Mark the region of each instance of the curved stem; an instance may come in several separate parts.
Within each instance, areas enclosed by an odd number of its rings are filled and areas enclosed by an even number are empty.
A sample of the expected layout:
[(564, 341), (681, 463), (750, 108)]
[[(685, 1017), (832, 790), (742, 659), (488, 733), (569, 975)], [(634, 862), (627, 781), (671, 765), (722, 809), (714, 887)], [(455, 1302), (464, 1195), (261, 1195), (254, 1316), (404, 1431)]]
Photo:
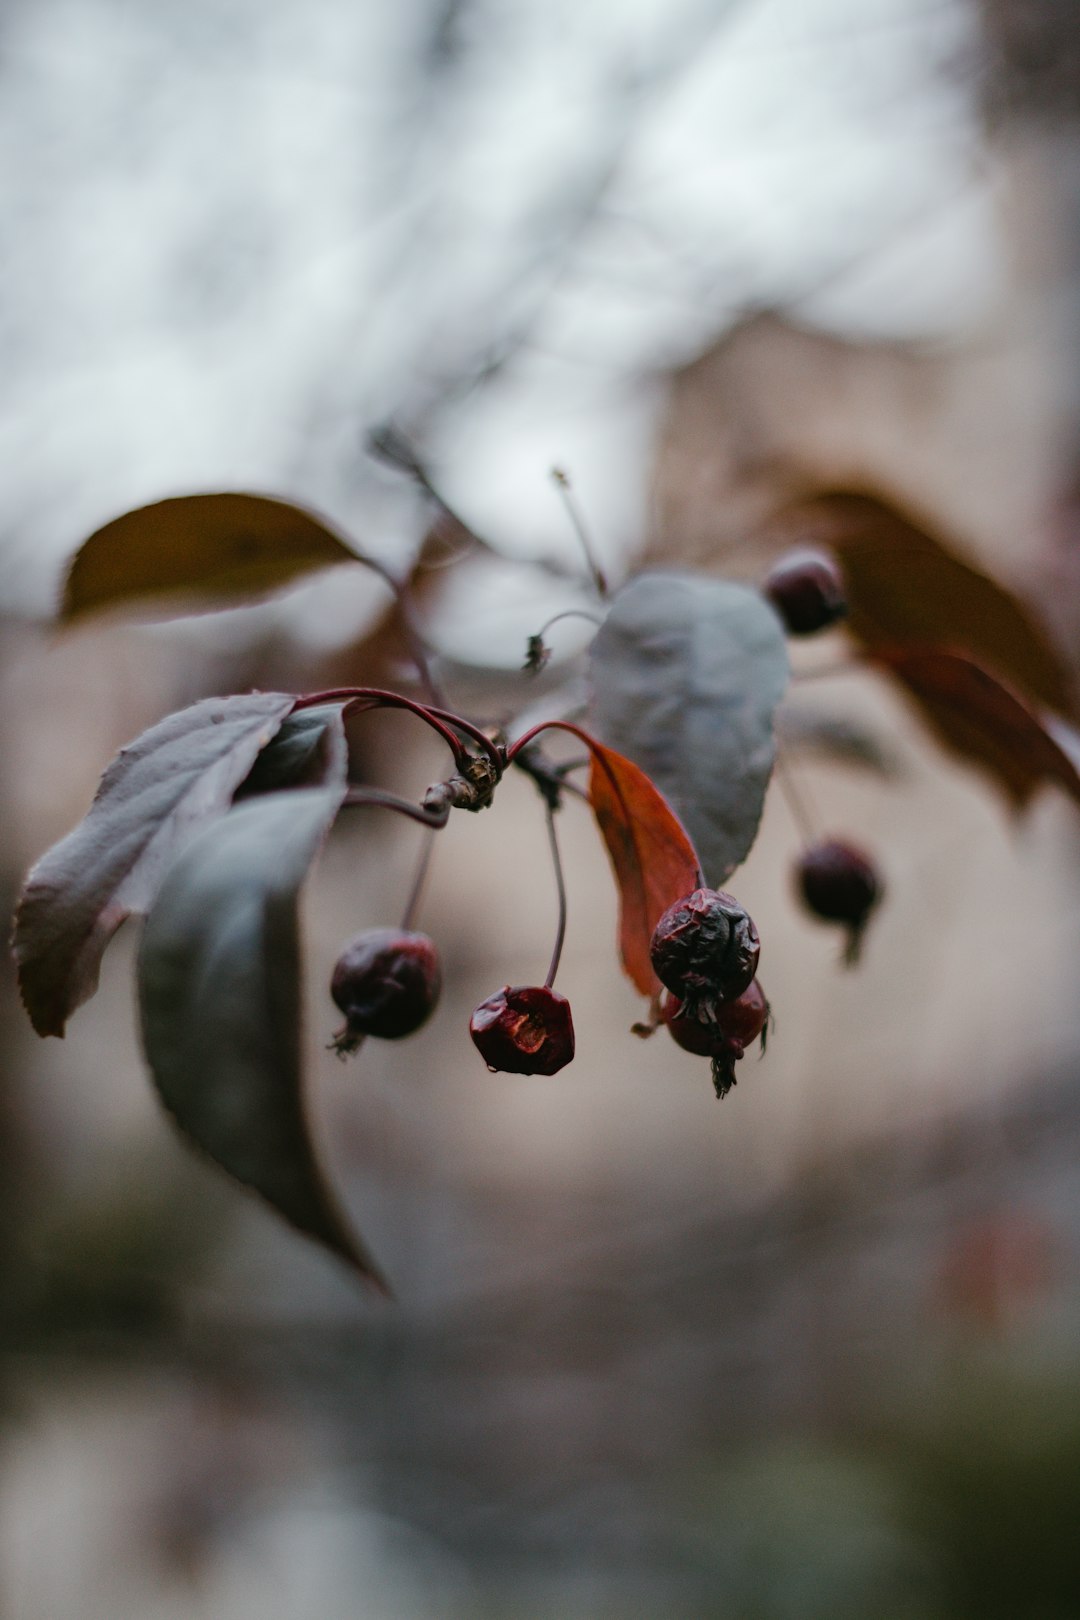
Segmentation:
[(401, 925), (402, 931), (411, 929), (414, 923), (430, 865), (435, 843), (436, 824), (432, 824), (423, 837), (420, 857), (416, 869), (410, 894), (402, 918)]
[(474, 740), (486, 753), (498, 778), (502, 775), (506, 763), (503, 750), (479, 727), (452, 712), (439, 708), (428, 707), (426, 712)]
[(564, 874), (558, 845), (554, 806), (549, 802), (545, 805), (548, 834), (555, 875), (558, 899), (558, 918), (555, 942), (545, 982), (545, 988), (552, 988), (559, 966), (565, 937), (567, 917), (567, 904)]
[[(538, 723), (516, 740), (507, 752), (507, 764), (514, 763), (518, 754), (538, 735), (546, 729), (558, 729), (566, 731), (578, 738), (588, 748), (593, 761), (603, 772), (628, 821), (632, 821), (633, 817), (620, 785), (605, 756), (605, 750), (582, 728), (567, 720), (552, 719)], [(698, 886), (704, 887), (706, 879), (699, 861), (696, 867), (696, 881)]]
[(551, 617), (536, 634), (534, 639), (541, 640), (554, 625), (563, 620), (576, 617), (588, 620), (595, 626), (599, 628), (603, 621), (595, 614), (584, 609), (574, 608), (569, 608), (560, 611)]
[[(345, 705), (345, 712), (361, 712), (363, 708), (396, 707), (415, 714), (440, 734), (450, 748), (459, 769), (466, 769), (470, 758), (460, 739), (441, 718), (443, 711), (437, 711), (395, 692), (382, 689), (351, 687), (341, 687), (297, 697), (293, 712), (327, 703), (340, 702)], [(461, 728), (471, 735), (471, 729), (466, 725)], [(458, 718), (450, 716), (456, 722)]]
[(381, 789), (364, 787), (354, 785), (349, 788), (343, 801), (343, 807), (377, 807), (393, 809), (430, 828), (437, 829), (445, 826), (449, 818), (449, 805), (445, 804), (435, 809), (429, 809)]

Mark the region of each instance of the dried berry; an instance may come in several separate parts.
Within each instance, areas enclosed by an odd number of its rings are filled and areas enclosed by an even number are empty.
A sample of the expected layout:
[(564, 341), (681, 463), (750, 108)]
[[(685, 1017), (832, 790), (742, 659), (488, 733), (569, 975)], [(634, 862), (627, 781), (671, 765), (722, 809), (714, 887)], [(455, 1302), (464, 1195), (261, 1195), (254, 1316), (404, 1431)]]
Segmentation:
[(733, 895), (702, 887), (671, 906), (661, 917), (653, 933), (650, 950), (653, 967), (660, 981), (696, 1013), (700, 1003), (732, 1001), (746, 989), (756, 973), (761, 945), (753, 921)]
[(441, 987), (441, 972), (436, 946), (426, 934), (382, 927), (358, 933), (345, 944), (334, 967), (330, 994), (346, 1017), (346, 1025), (332, 1043), (341, 1056), (355, 1049), (366, 1035), (395, 1040), (411, 1034), (425, 1022), (437, 1003)]
[(515, 1073), (552, 1075), (571, 1061), (576, 1048), (569, 1001), (551, 988), (542, 986), (507, 986), (484, 1001), (473, 1011), (469, 1034), (491, 1070)]
[(739, 997), (725, 1003), (703, 1003), (695, 1011), (676, 998), (666, 998), (661, 1013), (673, 1040), (686, 1050), (712, 1059), (712, 1070), (717, 1096), (722, 1098), (735, 1083), (734, 1066), (743, 1056), (747, 1047), (760, 1037), (764, 1049), (770, 1011), (768, 1002), (758, 982), (755, 978)]
[(839, 840), (826, 840), (804, 849), (797, 864), (796, 875), (802, 900), (811, 913), (822, 920), (844, 924), (848, 931), (845, 960), (850, 966), (857, 960), (863, 935), (871, 913), (882, 897), (884, 885), (877, 867), (869, 856), (854, 846)]
[(847, 601), (843, 577), (835, 559), (827, 553), (809, 548), (796, 548), (781, 557), (765, 577), (762, 589), (779, 614), (788, 632), (794, 635), (808, 635), (827, 628), (846, 615)]

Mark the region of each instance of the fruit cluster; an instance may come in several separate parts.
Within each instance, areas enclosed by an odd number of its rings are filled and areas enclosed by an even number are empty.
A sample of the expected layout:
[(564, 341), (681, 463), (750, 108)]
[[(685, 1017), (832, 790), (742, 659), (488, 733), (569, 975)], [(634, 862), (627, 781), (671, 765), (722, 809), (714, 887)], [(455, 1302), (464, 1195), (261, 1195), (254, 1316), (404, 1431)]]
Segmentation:
[(686, 1050), (711, 1059), (716, 1096), (723, 1098), (735, 1083), (734, 1066), (754, 1039), (765, 1038), (770, 1006), (756, 978), (760, 949), (759, 936), (752, 920), (733, 895), (701, 887), (673, 905), (661, 917), (653, 934), (650, 955), (655, 972), (669, 994), (661, 1005), (661, 1017), (673, 1039)]
[[(666, 995), (655, 1003), (654, 1023), (640, 1028), (644, 1034), (662, 1023), (679, 1047), (710, 1059), (716, 1095), (723, 1098), (735, 1083), (735, 1066), (756, 1039), (765, 1044), (770, 1015), (769, 1003), (756, 977), (761, 945), (752, 918), (731, 894), (702, 886), (678, 900), (662, 914), (652, 936), (649, 958)], [(367, 1036), (395, 1040), (419, 1030), (434, 1010), (441, 990), (441, 973), (435, 943), (423, 933), (383, 928), (360, 932), (345, 944), (333, 973), (330, 993), (347, 1020), (330, 1044), (342, 1056), (356, 1051)], [(476, 1006), (470, 1021), (470, 1037), (492, 1072), (554, 1075), (574, 1058), (575, 1038), (569, 1001), (551, 987), (545, 985), (505, 986)], [(845, 841), (826, 839), (807, 845), (796, 864), (797, 887), (805, 907), (819, 919), (844, 925), (848, 932), (846, 961), (854, 962), (869, 916), (882, 894), (882, 882), (870, 857)], [(801, 548), (787, 553), (772, 569), (761, 588), (792, 635), (808, 635), (832, 626), (847, 612), (843, 581), (836, 563), (825, 553)]]

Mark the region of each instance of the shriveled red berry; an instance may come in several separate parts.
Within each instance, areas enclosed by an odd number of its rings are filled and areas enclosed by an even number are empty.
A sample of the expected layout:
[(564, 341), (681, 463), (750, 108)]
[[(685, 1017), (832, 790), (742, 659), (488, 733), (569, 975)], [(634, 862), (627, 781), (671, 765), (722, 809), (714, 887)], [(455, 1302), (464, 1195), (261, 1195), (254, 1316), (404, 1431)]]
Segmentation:
[(731, 1001), (740, 995), (755, 977), (760, 953), (760, 940), (752, 920), (733, 895), (702, 887), (672, 905), (661, 917), (653, 933), (650, 950), (654, 970), (665, 987), (695, 1010), (701, 1001)]
[(331, 982), (331, 996), (346, 1017), (346, 1025), (333, 1044), (341, 1055), (355, 1049), (366, 1035), (386, 1039), (398, 1039), (413, 1033), (427, 1020), (437, 1002), (441, 988), (441, 972), (436, 945), (426, 934), (379, 927), (359, 933), (346, 942), (335, 965)]
[(711, 1058), (714, 1083), (719, 1097), (723, 1097), (735, 1083), (734, 1066), (743, 1056), (747, 1047), (760, 1036), (763, 1050), (770, 1011), (768, 1002), (758, 982), (755, 978), (740, 996), (726, 1003), (706, 1003), (694, 1011), (676, 998), (667, 998), (661, 1013), (672, 1037), (684, 1050)]
[(571, 1061), (575, 1050), (575, 1039), (569, 1001), (551, 988), (542, 986), (507, 986), (485, 1000), (474, 1010), (470, 1023), (471, 1038), (491, 1070), (514, 1073), (553, 1075)]
[(847, 600), (843, 576), (835, 559), (828, 553), (810, 548), (795, 548), (782, 556), (767, 574), (761, 588), (779, 614), (788, 632), (794, 635), (808, 635), (827, 628), (847, 614)]
[(883, 880), (871, 857), (855, 846), (840, 840), (824, 840), (803, 850), (797, 864), (796, 877), (802, 900), (811, 913), (820, 919), (845, 925), (848, 931), (845, 959), (850, 965), (857, 960), (863, 934), (871, 913), (882, 897), (884, 890)]

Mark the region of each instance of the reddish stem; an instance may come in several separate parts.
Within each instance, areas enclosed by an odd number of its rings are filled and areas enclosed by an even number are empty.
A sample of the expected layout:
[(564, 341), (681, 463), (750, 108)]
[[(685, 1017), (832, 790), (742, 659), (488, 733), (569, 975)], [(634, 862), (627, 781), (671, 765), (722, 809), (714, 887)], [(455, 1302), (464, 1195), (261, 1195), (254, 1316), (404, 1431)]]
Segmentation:
[(506, 763), (503, 750), (479, 727), (452, 712), (440, 708), (428, 707), (427, 713), (443, 721), (472, 739), (485, 751), (497, 775), (501, 777)]
[(381, 807), (395, 810), (433, 829), (444, 827), (449, 819), (449, 805), (444, 805), (436, 809), (429, 809), (381, 789), (354, 785), (349, 788), (343, 801), (343, 807)]
[(410, 894), (402, 917), (401, 926), (402, 930), (410, 930), (414, 923), (430, 865), (435, 843), (436, 824), (432, 823), (429, 831), (424, 834), (421, 852), (416, 869)]
[(554, 808), (550, 801), (546, 805), (546, 819), (555, 875), (558, 899), (558, 918), (555, 942), (547, 975), (544, 982), (547, 989), (552, 987), (559, 967), (565, 935), (567, 918), (567, 902), (564, 875), (557, 837)]
[[(293, 712), (327, 703), (340, 702), (345, 705), (345, 713), (356, 712), (362, 708), (393, 707), (403, 709), (416, 715), (437, 731), (450, 748), (459, 769), (467, 768), (470, 756), (459, 739), (441, 717), (442, 713), (404, 696), (387, 690), (352, 687), (343, 687), (304, 695), (296, 699)], [(472, 735), (472, 728), (466, 724), (461, 727), (467, 734)]]

